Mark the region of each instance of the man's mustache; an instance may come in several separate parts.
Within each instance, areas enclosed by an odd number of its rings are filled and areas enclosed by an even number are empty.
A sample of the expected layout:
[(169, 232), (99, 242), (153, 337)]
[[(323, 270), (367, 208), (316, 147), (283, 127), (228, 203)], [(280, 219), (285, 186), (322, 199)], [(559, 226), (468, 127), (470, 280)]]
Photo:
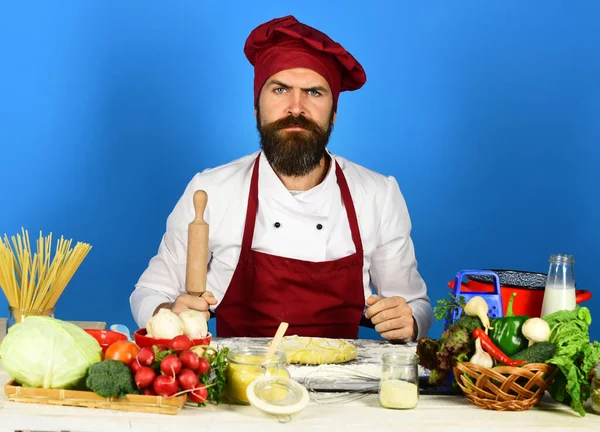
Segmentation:
[(279, 130), (292, 127), (300, 127), (307, 130), (314, 132), (318, 132), (322, 133), (321, 127), (315, 122), (303, 116), (296, 116), (290, 115), (275, 121), (269, 124), (269, 128), (273, 130)]

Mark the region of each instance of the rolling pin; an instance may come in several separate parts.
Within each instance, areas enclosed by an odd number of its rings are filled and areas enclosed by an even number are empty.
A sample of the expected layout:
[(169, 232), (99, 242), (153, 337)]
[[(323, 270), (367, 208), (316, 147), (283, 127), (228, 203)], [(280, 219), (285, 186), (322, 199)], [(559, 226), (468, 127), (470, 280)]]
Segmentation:
[(206, 291), (206, 282), (208, 259), (208, 247), (209, 225), (205, 222), (203, 217), (208, 198), (205, 190), (197, 190), (194, 194), (193, 200), (195, 211), (195, 219), (188, 225), (188, 235), (186, 273), (185, 289), (189, 294), (200, 296)]

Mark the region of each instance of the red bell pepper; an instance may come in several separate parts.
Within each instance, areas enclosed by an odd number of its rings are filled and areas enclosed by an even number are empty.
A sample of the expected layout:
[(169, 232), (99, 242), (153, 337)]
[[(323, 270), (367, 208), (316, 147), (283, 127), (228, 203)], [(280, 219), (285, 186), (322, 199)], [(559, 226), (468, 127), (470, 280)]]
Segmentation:
[(508, 366), (520, 366), (528, 362), (525, 360), (513, 360), (495, 345), (483, 329), (478, 328), (473, 331), (472, 335), (475, 339), (480, 338), (482, 348), (496, 360)]

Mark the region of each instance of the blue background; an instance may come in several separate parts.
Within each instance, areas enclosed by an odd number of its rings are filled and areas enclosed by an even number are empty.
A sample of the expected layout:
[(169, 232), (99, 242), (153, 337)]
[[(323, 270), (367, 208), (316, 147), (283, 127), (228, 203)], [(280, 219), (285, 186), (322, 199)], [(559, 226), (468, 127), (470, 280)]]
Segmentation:
[[(158, 247), (168, 215), (190, 179), (198, 171), (224, 163), (259, 149), (252, 104), (253, 71), (243, 54), (244, 39), (257, 24), (289, 14), (325, 32), (348, 48), (366, 68), (368, 81), (361, 91), (342, 94), (331, 150), (367, 167), (396, 177), (409, 205), (419, 268), (428, 285), (433, 304), (447, 293), (447, 282), (463, 268), (502, 268), (546, 272), (550, 253), (574, 254), (578, 287), (592, 290), (597, 296), (585, 304), (600, 318), (600, 296), (597, 291), (600, 232), (598, 225), (600, 114), (600, 3), (596, 1), (382, 2), (305, 2), (127, 1), (87, 1), (0, 2), (0, 234), (17, 234), (23, 225), (34, 239), (40, 230), (91, 243), (93, 248), (58, 303), (57, 318), (119, 322), (135, 328), (127, 297)], [(592, 323), (592, 338), (600, 339), (600, 321)], [(442, 329), (441, 321), (429, 333), (437, 338)], [(5, 298), (0, 298), (0, 311), (7, 311)]]

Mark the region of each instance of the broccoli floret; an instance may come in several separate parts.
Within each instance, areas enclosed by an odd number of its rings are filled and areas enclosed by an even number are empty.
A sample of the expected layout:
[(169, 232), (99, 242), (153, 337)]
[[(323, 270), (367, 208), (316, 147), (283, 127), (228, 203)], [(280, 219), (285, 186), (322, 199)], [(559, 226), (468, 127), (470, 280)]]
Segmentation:
[(136, 389), (132, 373), (129, 367), (121, 361), (115, 360), (106, 360), (91, 365), (87, 371), (86, 386), (97, 394), (105, 398), (117, 396), (122, 397), (127, 394), (132, 394), (139, 393)]
[(483, 329), (484, 328), (481, 321), (479, 317), (473, 316), (464, 315), (455, 322), (451, 327), (464, 327), (468, 332), (470, 334), (477, 328)]

